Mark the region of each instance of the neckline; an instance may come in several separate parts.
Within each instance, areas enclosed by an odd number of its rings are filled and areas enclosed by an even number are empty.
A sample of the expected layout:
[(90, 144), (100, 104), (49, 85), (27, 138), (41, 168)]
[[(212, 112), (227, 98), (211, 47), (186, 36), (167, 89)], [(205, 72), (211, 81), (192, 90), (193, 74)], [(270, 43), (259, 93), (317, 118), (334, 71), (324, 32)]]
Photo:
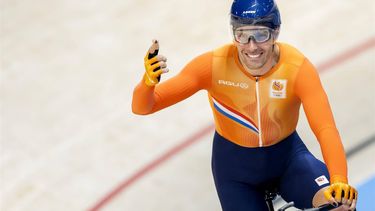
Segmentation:
[(278, 42), (274, 43), (279, 47), (279, 59), (277, 63), (267, 72), (263, 75), (259, 76), (254, 76), (249, 73), (241, 63), (239, 57), (236, 47), (234, 47), (234, 59), (237, 66), (243, 73), (253, 80), (260, 79), (267, 77), (276, 71), (280, 67), (281, 63), (284, 59), (284, 49), (282, 44)]

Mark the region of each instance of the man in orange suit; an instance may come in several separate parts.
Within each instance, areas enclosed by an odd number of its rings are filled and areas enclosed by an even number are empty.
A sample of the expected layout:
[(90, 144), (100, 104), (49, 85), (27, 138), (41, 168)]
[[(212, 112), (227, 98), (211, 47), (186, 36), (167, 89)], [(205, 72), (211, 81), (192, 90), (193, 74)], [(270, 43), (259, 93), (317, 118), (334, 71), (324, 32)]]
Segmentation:
[[(264, 198), (264, 191), (271, 186), (276, 187), (284, 200), (294, 202), (297, 208), (318, 207), (328, 203), (336, 205), (343, 204), (334, 210), (355, 210), (357, 198), (357, 190), (348, 184), (346, 157), (340, 137), (336, 127), (327, 97), (315, 68), (305, 56), (296, 49), (286, 43), (276, 42), (279, 32), (281, 23), (279, 11), (274, 0), (234, 0), (231, 9), (231, 26), (233, 34), (233, 43), (225, 45), (196, 57), (176, 76), (160, 84), (160, 75), (167, 72), (166, 57), (158, 55), (159, 43), (155, 40), (144, 60), (146, 71), (142, 80), (134, 90), (132, 109), (134, 113), (144, 115), (153, 113), (185, 99), (202, 89), (207, 90), (215, 121), (215, 131), (212, 155), (212, 170), (218, 195), (223, 210), (235, 211), (244, 210), (254, 210), (259, 211), (268, 210)], [(320, 144), (325, 163), (321, 162), (310, 153), (296, 132), (296, 128), (301, 104), (302, 104), (310, 125)]]

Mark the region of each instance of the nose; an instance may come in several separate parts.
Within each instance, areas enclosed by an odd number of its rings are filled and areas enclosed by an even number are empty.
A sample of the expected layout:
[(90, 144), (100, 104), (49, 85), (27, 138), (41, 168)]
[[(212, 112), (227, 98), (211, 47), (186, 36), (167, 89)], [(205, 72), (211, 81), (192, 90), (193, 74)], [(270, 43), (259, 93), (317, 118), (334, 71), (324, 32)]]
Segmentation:
[(250, 39), (248, 44), (249, 48), (249, 50), (254, 51), (258, 48), (257, 43), (252, 39)]

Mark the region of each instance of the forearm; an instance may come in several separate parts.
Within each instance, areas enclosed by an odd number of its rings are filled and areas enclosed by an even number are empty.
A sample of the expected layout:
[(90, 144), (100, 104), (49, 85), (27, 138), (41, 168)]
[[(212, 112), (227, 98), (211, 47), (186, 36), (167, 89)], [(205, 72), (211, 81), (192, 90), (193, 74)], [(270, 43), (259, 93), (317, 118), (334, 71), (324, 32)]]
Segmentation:
[(344, 148), (340, 138), (339, 133), (337, 129), (333, 127), (329, 128), (322, 129), (319, 133), (318, 138), (320, 144), (323, 157), (324, 161), (326, 164), (330, 174), (330, 178), (331, 182), (334, 181), (341, 181), (346, 183), (348, 182), (347, 175), (347, 163)]
[(132, 108), (132, 112), (136, 114), (143, 115), (151, 114), (156, 101), (155, 98), (155, 94), (154, 92), (155, 88), (154, 86), (150, 87), (145, 84), (143, 80), (142, 80), (133, 91)]
[(311, 128), (317, 138), (319, 142), (324, 160), (326, 164), (331, 178), (331, 182), (333, 177), (340, 177), (340, 180), (347, 180), (347, 165), (344, 148), (343, 147), (340, 136), (335, 124), (333, 115), (329, 104), (328, 99), (323, 89), (316, 88), (314, 95), (313, 93), (307, 97), (305, 97), (303, 103), (305, 112)]
[(177, 103), (189, 97), (198, 91), (203, 88), (204, 83), (202, 83), (198, 80), (196, 75), (187, 74), (182, 71), (181, 73), (174, 77), (155, 86), (150, 87), (146, 85), (142, 82), (135, 88), (133, 95), (133, 99), (132, 108), (134, 113), (144, 115), (153, 113)]
[(132, 109), (134, 113), (143, 115), (150, 114), (177, 103), (189, 97), (201, 89), (209, 89), (211, 82), (211, 72), (212, 52), (203, 54), (196, 58), (187, 65), (185, 67), (179, 74), (169, 79), (154, 86), (148, 86), (142, 81), (135, 89), (133, 95)]

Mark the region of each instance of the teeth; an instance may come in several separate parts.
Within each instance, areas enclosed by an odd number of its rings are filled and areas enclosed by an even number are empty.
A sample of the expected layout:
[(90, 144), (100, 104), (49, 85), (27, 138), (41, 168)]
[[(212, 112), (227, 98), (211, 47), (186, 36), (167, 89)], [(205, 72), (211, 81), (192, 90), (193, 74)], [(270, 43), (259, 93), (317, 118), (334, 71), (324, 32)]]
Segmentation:
[(256, 58), (260, 57), (261, 53), (257, 54), (245, 54), (249, 57), (252, 58)]
[(260, 56), (260, 54), (255, 54), (257, 55), (248, 55), (252, 58), (256, 58)]

